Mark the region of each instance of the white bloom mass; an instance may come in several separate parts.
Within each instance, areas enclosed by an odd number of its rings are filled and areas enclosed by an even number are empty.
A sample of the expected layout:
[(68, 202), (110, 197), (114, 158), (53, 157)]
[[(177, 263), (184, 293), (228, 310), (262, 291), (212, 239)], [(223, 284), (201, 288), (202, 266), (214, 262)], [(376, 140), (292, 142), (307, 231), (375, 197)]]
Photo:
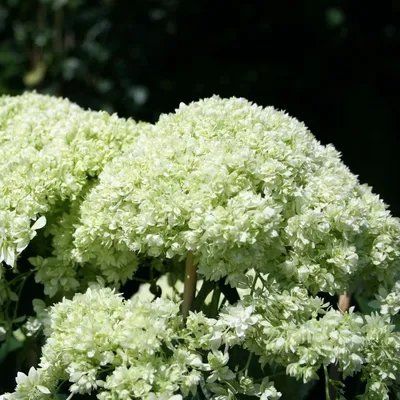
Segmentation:
[[(304, 382), (319, 378), (317, 372), (333, 363), (344, 378), (359, 373), (366, 386), (365, 399), (388, 399), (388, 392), (398, 377), (400, 368), (400, 337), (390, 319), (400, 311), (400, 222), (392, 217), (386, 205), (344, 165), (333, 145), (322, 146), (301, 122), (272, 107), (263, 108), (241, 98), (222, 99), (217, 96), (181, 106), (173, 113), (161, 116), (156, 124), (139, 123), (102, 112), (86, 111), (66, 100), (30, 93), (18, 97), (0, 97), (0, 307), (0, 341), (12, 325), (2, 308), (17, 300), (5, 268), (18, 273), (18, 263), (27, 247), (35, 281), (43, 284), (48, 303), (35, 300), (36, 318), (30, 317), (25, 328), (31, 337), (43, 328), (46, 339), (39, 368), (18, 375), (16, 391), (0, 399), (51, 399), (65, 381), (71, 394), (95, 393), (100, 400), (126, 399), (177, 400), (201, 390), (214, 400), (236, 399), (243, 395), (274, 400), (282, 395), (268, 378), (253, 379), (249, 373), (253, 354), (261, 363)], [(189, 253), (205, 286), (215, 280), (212, 304), (182, 320), (177, 301), (158, 299), (154, 301), (126, 300), (109, 288), (93, 286), (93, 280), (117, 289), (135, 276), (137, 268), (155, 264), (158, 273), (177, 272)], [(337, 295), (349, 290), (368, 296), (378, 295), (381, 314), (364, 315), (352, 310), (342, 313), (317, 296), (322, 292)], [(233, 304), (220, 306), (219, 287), (220, 280), (247, 293)], [(250, 358), (239, 366), (235, 354), (238, 348)], [(50, 307), (50, 299), (64, 299)], [(213, 306), (216, 312), (212, 317), (207, 314)]]
[(345, 290), (355, 281), (365, 280), (366, 289), (375, 290), (378, 281), (387, 281), (390, 285), (399, 270), (399, 222), (390, 216), (385, 204), (357, 179), (340, 160), (339, 153), (331, 146), (322, 146), (302, 123), (271, 107), (262, 108), (243, 99), (214, 97), (181, 107), (173, 114), (161, 116), (153, 132), (141, 135), (129, 151), (110, 162), (99, 176), (99, 184), (92, 189), (81, 205), (81, 224), (74, 233), (77, 260), (99, 263), (105, 259), (113, 270), (118, 269), (132, 252), (160, 258), (185, 257), (189, 251), (194, 253), (199, 273), (210, 279), (225, 277), (235, 287), (249, 268), (274, 275), (279, 281), (303, 285), (313, 292), (324, 291), (333, 293)]
[(78, 205), (86, 191), (93, 185), (104, 166), (133, 142), (140, 131), (146, 131), (150, 125), (120, 118), (115, 115), (111, 116), (104, 112), (85, 111), (67, 100), (31, 93), (16, 97), (4, 96), (0, 98), (0, 190), (0, 260), (11, 266), (15, 266), (18, 255), (27, 247), (39, 229), (45, 229), (46, 235), (51, 235), (54, 257), (44, 260), (40, 257), (32, 262), (41, 270), (35, 279), (45, 284), (47, 294), (53, 295), (63, 287), (67, 290), (77, 289), (76, 271), (70, 254), (73, 249), (72, 240), (73, 224), (77, 222)]

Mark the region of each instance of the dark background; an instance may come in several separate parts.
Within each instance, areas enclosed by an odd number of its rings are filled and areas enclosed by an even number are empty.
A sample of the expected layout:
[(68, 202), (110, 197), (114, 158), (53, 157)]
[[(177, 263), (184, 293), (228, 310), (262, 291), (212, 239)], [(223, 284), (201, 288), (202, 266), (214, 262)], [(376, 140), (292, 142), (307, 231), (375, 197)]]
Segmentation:
[(242, 96), (263, 106), (273, 105), (304, 121), (318, 139), (324, 143), (333, 143), (343, 154), (344, 161), (362, 182), (370, 184), (391, 207), (394, 214), (400, 217), (400, 203), (397, 197), (398, 113), (400, 82), (399, 25), (400, 1), (361, 2), (357, 1), (259, 1), (163, 0), (108, 1), (80, 0), (0, 0), (0, 92), (17, 94), (27, 89), (65, 96), (85, 107), (115, 111), (120, 115), (155, 122), (161, 112), (171, 112), (182, 102), (188, 102), (216, 94), (223, 96)]

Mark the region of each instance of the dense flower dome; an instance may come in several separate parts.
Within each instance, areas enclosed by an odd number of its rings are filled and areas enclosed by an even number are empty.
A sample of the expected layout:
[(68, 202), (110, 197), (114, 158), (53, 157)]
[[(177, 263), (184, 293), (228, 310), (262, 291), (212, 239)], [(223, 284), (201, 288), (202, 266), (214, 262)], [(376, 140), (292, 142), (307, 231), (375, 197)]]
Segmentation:
[(288, 291), (281, 291), (270, 281), (268, 286), (257, 290), (243, 301), (222, 308), (218, 319), (208, 318), (202, 313), (190, 313), (186, 327), (182, 327), (178, 304), (170, 300), (159, 298), (152, 302), (142, 302), (136, 298), (126, 301), (109, 289), (93, 285), (83, 294), (76, 294), (72, 300), (65, 299), (52, 307), (45, 321), (47, 341), (43, 348), (39, 369), (31, 368), (28, 375), (18, 373), (16, 392), (2, 395), (0, 400), (51, 399), (60, 383), (67, 381), (71, 384), (69, 390), (73, 394), (97, 393), (97, 399), (104, 400), (122, 399), (167, 400), (181, 400), (191, 398), (203, 388), (211, 394), (206, 398), (215, 400), (240, 399), (244, 394), (254, 399), (277, 400), (282, 396), (267, 376), (259, 383), (237, 368), (232, 368), (234, 349), (240, 346), (251, 351), (263, 366), (268, 364), (305, 383), (318, 378), (318, 369), (334, 362), (345, 378), (359, 372), (366, 383), (366, 391), (359, 399), (370, 400), (389, 399), (387, 392), (396, 379), (400, 366), (400, 332), (394, 332), (387, 316), (363, 316), (352, 311), (344, 314), (337, 310), (327, 310), (321, 299), (308, 296), (307, 291), (298, 287)]
[(362, 185), (341, 161), (339, 153), (330, 145), (322, 146), (301, 122), (272, 107), (263, 108), (239, 98), (223, 99), (215, 96), (189, 105), (181, 105), (175, 113), (161, 116), (152, 134), (141, 135), (129, 151), (107, 164), (99, 177), (99, 184), (92, 189), (81, 205), (81, 224), (74, 233), (77, 261), (100, 263), (107, 251), (107, 262), (113, 270), (126, 262), (126, 253), (139, 253), (162, 258), (185, 257), (188, 252), (193, 252), (199, 273), (212, 280), (224, 277), (234, 286), (240, 284), (247, 270), (254, 268), (264, 273), (271, 273), (279, 280), (303, 285), (315, 293), (319, 291), (337, 292), (348, 288), (355, 277), (373, 286), (377, 281), (392, 282), (398, 270), (398, 256), (399, 222), (391, 216), (384, 203), (367, 187)]
[[(26, 93), (20, 96), (0, 96), (0, 190), (0, 260), (11, 266), (15, 266), (17, 257), (28, 245), (35, 236), (37, 229), (43, 228), (47, 219), (46, 234), (51, 234), (56, 258), (51, 264), (53, 271), (47, 270), (43, 279), (49, 281), (55, 278), (71, 289), (77, 286), (71, 266), (68, 254), (71, 244), (72, 224), (77, 217), (74, 212), (86, 191), (96, 183), (98, 175), (106, 164), (123, 151), (133, 142), (139, 131), (147, 129), (151, 124), (138, 123), (102, 112), (86, 111), (65, 99), (31, 93)], [(58, 286), (56, 283), (50, 291), (54, 292)], [(44, 263), (36, 260), (37, 265)]]

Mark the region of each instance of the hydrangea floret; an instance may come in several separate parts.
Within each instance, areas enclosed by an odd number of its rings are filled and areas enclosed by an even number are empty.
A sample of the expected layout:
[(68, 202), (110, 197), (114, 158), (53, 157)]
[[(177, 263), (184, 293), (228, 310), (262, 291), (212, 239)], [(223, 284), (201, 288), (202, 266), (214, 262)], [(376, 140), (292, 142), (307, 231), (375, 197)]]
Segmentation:
[[(34, 299), (34, 312), (22, 326), (26, 336), (45, 338), (39, 365), (18, 374), (15, 392), (2, 395), (0, 399), (52, 399), (61, 393), (94, 395), (101, 400), (124, 399), (166, 400), (258, 398), (274, 400), (284, 396), (288, 386), (325, 378), (326, 398), (345, 398), (344, 379), (357, 376), (361, 384), (360, 399), (386, 399), (397, 388), (400, 366), (400, 335), (394, 324), (400, 308), (400, 222), (391, 215), (385, 203), (349, 171), (332, 145), (322, 146), (301, 122), (272, 107), (263, 108), (240, 98), (222, 99), (216, 96), (186, 105), (182, 103), (174, 113), (162, 115), (154, 125), (127, 120), (101, 112), (87, 111), (63, 99), (29, 93), (0, 99), (0, 248), (0, 340), (8, 337), (18, 318), (9, 318), (13, 303), (17, 302), (30, 275), (44, 287), (42, 299)], [(158, 296), (152, 301), (135, 296), (124, 300), (124, 287), (136, 279), (156, 287), (158, 277), (167, 275), (172, 287), (176, 280), (184, 280), (184, 289), (170, 298)], [(337, 307), (337, 295), (350, 301), (352, 295), (376, 299), (380, 312), (365, 314), (352, 307)]]

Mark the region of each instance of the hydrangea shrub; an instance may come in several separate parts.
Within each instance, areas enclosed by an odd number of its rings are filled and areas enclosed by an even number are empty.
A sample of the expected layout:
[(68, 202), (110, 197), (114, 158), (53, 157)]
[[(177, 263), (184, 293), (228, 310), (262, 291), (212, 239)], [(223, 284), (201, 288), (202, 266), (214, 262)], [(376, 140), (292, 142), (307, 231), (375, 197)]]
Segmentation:
[[(123, 399), (167, 400), (190, 399), (278, 399), (285, 394), (285, 385), (308, 385), (324, 376), (326, 398), (346, 398), (345, 378), (358, 376), (360, 399), (386, 399), (398, 390), (400, 363), (400, 335), (394, 324), (400, 308), (400, 222), (392, 217), (385, 203), (345, 167), (333, 145), (322, 146), (301, 122), (272, 107), (263, 108), (239, 98), (222, 99), (217, 96), (179, 107), (174, 114), (162, 115), (156, 124), (138, 123), (101, 112), (85, 111), (65, 100), (29, 93), (20, 96), (0, 98), (0, 338), (6, 339), (17, 326), (26, 336), (45, 337), (39, 365), (18, 374), (15, 392), (2, 395), (1, 399), (49, 399), (88, 395), (104, 400)], [(43, 288), (42, 298), (34, 300), (34, 314), (27, 319), (14, 315), (25, 282), (31, 274)], [(145, 274), (156, 299), (141, 298), (140, 294), (125, 299), (118, 293)], [(353, 308), (337, 309), (337, 296), (362, 297), (374, 299), (372, 313)], [(167, 276), (174, 295), (155, 293), (157, 278)], [(183, 294), (174, 284), (184, 280)]]

